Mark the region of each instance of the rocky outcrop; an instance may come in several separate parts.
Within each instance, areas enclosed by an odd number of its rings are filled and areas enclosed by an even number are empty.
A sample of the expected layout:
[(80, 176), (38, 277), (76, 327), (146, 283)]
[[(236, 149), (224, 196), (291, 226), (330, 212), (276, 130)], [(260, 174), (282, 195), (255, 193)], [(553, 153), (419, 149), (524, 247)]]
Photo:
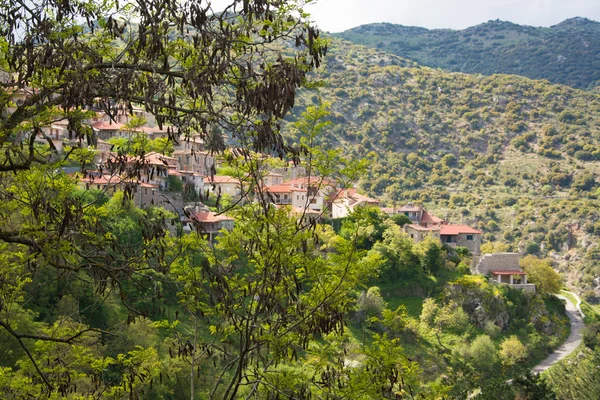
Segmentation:
[(509, 315), (507, 305), (500, 294), (495, 294), (491, 286), (486, 284), (482, 285), (469, 284), (463, 282), (450, 284), (445, 292), (447, 301), (453, 300), (457, 302), (469, 316), (471, 322), (478, 327), (483, 329), (490, 321), (502, 330), (508, 329), (509, 323)]

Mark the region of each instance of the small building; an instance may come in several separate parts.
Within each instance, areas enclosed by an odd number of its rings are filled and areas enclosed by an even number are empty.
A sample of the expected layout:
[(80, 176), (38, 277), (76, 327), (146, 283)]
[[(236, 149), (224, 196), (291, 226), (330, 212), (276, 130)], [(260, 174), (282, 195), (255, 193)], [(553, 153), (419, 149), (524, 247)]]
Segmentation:
[(486, 254), (480, 257), (474, 257), (471, 269), (471, 273), (488, 276), (490, 283), (511, 285), (511, 287), (524, 290), (530, 292), (535, 293), (535, 284), (528, 284), (526, 273), (521, 268), (519, 264), (519, 254), (515, 253), (495, 253), (491, 254)]
[(234, 219), (228, 216), (221, 214), (217, 214), (210, 211), (198, 211), (191, 214), (189, 220), (182, 221), (184, 225), (184, 231), (191, 231), (191, 227), (190, 224), (201, 234), (207, 237), (212, 242), (218, 234), (223, 230), (232, 230), (234, 226)]
[(424, 210), (423, 205), (414, 205), (412, 202), (406, 205), (394, 210), (395, 214), (403, 214), (409, 218), (413, 223), (420, 224), (422, 215)]
[(440, 228), (436, 226), (430, 227), (425, 227), (418, 224), (408, 224), (404, 226), (404, 230), (413, 241), (415, 244), (418, 243), (426, 238), (426, 236), (432, 236), (439, 240), (440, 238)]
[(430, 213), (421, 206), (410, 203), (408, 205), (398, 208), (394, 208), (386, 210), (389, 215), (395, 215), (402, 214), (408, 217), (413, 223), (404, 226), (404, 231), (417, 243), (424, 239), (426, 235), (434, 236), (443, 243), (453, 248), (460, 246), (465, 247), (473, 254), (478, 255), (480, 251), (482, 232), (466, 225), (456, 225), (450, 224), (445, 220)]
[(338, 190), (335, 183), (329, 179), (318, 177), (302, 177), (283, 182), (283, 185), (288, 185), (294, 190), (302, 189), (307, 191), (304, 199), (304, 195), (295, 194), (296, 200), (300, 200), (301, 197), (303, 199), (311, 210), (323, 213), (329, 204), (326, 204), (326, 199), (330, 197), (332, 193)]
[(330, 198), (331, 218), (342, 218), (348, 216), (356, 207), (372, 206), (376, 207), (380, 204), (379, 200), (375, 199), (359, 194), (355, 188), (351, 188), (347, 189), (342, 189), (338, 191), (332, 196)]
[(206, 151), (196, 150), (191, 146), (193, 148), (184, 148), (173, 151), (173, 156), (177, 159), (182, 170), (196, 172), (204, 176), (208, 176), (211, 175), (216, 167), (215, 159), (213, 155)]
[(465, 225), (456, 225), (445, 224), (441, 225), (439, 233), (441, 242), (451, 247), (455, 247), (460, 246), (465, 247), (473, 254), (480, 254), (482, 232), (478, 230)]
[(284, 177), (282, 174), (276, 173), (274, 172), (270, 172), (263, 177), (262, 176), (262, 181), (263, 185), (267, 186), (271, 186), (280, 185), (283, 183)]
[(217, 195), (220, 194), (226, 194), (234, 198), (238, 198), (242, 195), (241, 184), (240, 180), (230, 176), (222, 175), (217, 175), (213, 176), (208, 176), (204, 178), (204, 187), (208, 187), (209, 190)]

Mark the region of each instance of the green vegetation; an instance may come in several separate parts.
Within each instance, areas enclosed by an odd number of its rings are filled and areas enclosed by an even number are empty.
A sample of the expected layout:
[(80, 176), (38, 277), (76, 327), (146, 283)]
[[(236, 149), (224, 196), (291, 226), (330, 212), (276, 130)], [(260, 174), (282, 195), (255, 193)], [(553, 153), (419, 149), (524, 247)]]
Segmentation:
[(561, 362), (545, 373), (547, 381), (554, 392), (555, 392), (558, 399), (570, 399), (575, 398), (589, 400), (597, 398), (600, 394), (600, 382), (597, 371), (600, 358), (600, 314), (595, 306), (587, 304), (584, 300), (581, 305), (582, 309), (586, 315), (586, 326), (583, 331), (583, 344), (572, 355)]
[(431, 30), (384, 23), (363, 25), (334, 35), (347, 40), (401, 56), (415, 61), (422, 65), (453, 71), (484, 75), (501, 74), (509, 74), (520, 75), (535, 79), (543, 79), (583, 89), (591, 89), (597, 87), (600, 82), (599, 61), (596, 55), (600, 49), (596, 39), (600, 31), (600, 23), (583, 18), (572, 18), (549, 28), (525, 26), (497, 20), (488, 22), (462, 30), (437, 29)]
[[(321, 99), (332, 104), (330, 133), (318, 140), (327, 148), (343, 148), (351, 157), (369, 160), (369, 167), (359, 183), (362, 189), (388, 206), (398, 206), (410, 201), (424, 204), (429, 211), (450, 221), (459, 221), (484, 231), (484, 250), (515, 251), (552, 259), (553, 268), (560, 272), (576, 271), (571, 283), (592, 300), (596, 277), (600, 275), (597, 226), (600, 218), (598, 200), (600, 165), (597, 160), (600, 155), (600, 96), (596, 93), (510, 75), (475, 76), (417, 67), (412, 62), (397, 56), (332, 38), (324, 64), (315, 74), (325, 85), (318, 91)], [(307, 104), (313, 104), (315, 92), (305, 91), (290, 119), (295, 119)], [(590, 152), (592, 159), (582, 158), (578, 151)], [(290, 130), (286, 136), (295, 140), (296, 134)], [(496, 244), (488, 250), (485, 242)]]
[[(373, 207), (359, 208), (334, 229), (309, 218), (292, 215), (257, 195), (244, 205), (228, 198), (213, 205), (234, 218), (234, 226), (220, 231), (209, 243), (198, 231), (186, 235), (168, 223), (176, 216), (159, 207), (136, 208), (130, 183), (141, 171), (126, 171), (124, 159), (103, 167), (118, 175), (124, 186), (89, 191), (64, 169), (78, 164), (85, 175), (96, 154), (83, 143), (95, 139), (85, 121), (93, 116), (90, 107), (111, 115), (140, 104), (162, 123), (178, 127), (177, 135), (200, 133), (211, 151), (224, 152), (223, 127), (238, 146), (226, 155), (224, 170), (248, 180), (250, 188), (260, 188), (267, 153), (348, 186), (362, 178), (362, 186), (389, 201), (432, 195), (444, 185), (440, 206), (457, 210), (465, 219), (475, 213), (491, 234), (486, 238), (513, 246), (518, 233), (500, 235), (506, 224), (545, 209), (516, 199), (518, 191), (538, 187), (510, 176), (490, 173), (504, 158), (495, 155), (507, 143), (520, 158), (535, 150), (539, 157), (579, 168), (598, 158), (594, 95), (517, 78), (487, 79), (442, 75), (396, 57), (359, 49), (342, 57), (378, 65), (370, 67), (341, 64), (339, 46), (323, 60), (325, 43), (309, 24), (299, 2), (232, 2), (230, 12), (213, 14), (199, 2), (108, 2), (51, 0), (21, 8), (2, 0), (0, 62), (4, 81), (0, 88), (0, 267), (0, 398), (212, 399), (343, 398), (376, 399), (519, 398), (553, 398), (544, 379), (523, 373), (567, 337), (568, 325), (561, 302), (545, 293), (531, 294), (488, 283), (485, 278), (467, 274), (471, 255), (463, 248), (446, 248), (431, 237), (415, 245), (401, 229), (406, 218), (389, 218)], [(561, 169), (551, 169), (544, 181), (545, 192), (562, 189), (580, 201), (564, 212), (591, 214), (597, 186), (589, 168), (566, 177)], [(322, 74), (342, 102), (324, 102), (312, 95), (309, 106), (297, 107), (286, 132), (288, 143), (278, 130), (312, 69), (322, 62), (328, 65)], [(530, 252), (543, 255), (549, 245), (559, 247), (566, 239), (554, 220), (543, 226), (517, 227)], [(169, 146), (170, 140), (150, 143), (136, 133), (144, 120), (135, 118), (127, 127), (132, 140), (114, 142), (120, 157)], [(60, 154), (40, 128), (65, 119), (74, 137)], [(513, 190), (485, 201), (474, 191), (449, 191), (452, 185), (493, 187), (498, 177)], [(375, 97), (385, 103), (385, 112), (371, 104), (373, 93), (359, 86), (363, 78), (398, 97)], [(520, 211), (519, 217), (501, 216), (491, 201)], [(595, 324), (590, 326), (585, 342), (593, 346), (598, 338)], [(364, 158), (378, 150), (374, 165), (366, 172)], [(548, 135), (542, 147), (535, 133), (539, 127)], [(348, 144), (348, 154), (330, 148), (335, 143)], [(280, 42), (291, 40), (298, 48), (281, 50)], [(384, 136), (376, 134), (389, 120), (393, 122)], [(23, 102), (12, 101), (20, 91), (28, 92)], [(344, 120), (360, 121), (360, 132)], [(171, 191), (184, 189), (170, 178)], [(513, 376), (516, 383), (509, 388), (504, 382)]]

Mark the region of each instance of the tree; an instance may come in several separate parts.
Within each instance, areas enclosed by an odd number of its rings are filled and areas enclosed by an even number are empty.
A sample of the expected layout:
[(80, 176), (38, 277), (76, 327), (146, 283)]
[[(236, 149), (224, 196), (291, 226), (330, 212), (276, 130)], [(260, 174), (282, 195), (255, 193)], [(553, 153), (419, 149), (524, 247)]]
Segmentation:
[(473, 366), (476, 369), (484, 371), (488, 371), (492, 370), (497, 360), (497, 353), (493, 341), (486, 335), (479, 335), (473, 341), (468, 352), (469, 361)]
[(485, 254), (498, 253), (505, 252), (509, 251), (509, 247), (507, 244), (500, 242), (486, 242), (481, 245), (481, 254)]
[(521, 259), (520, 264), (521, 266), (527, 274), (528, 281), (536, 284), (537, 291), (543, 294), (548, 294), (559, 293), (562, 287), (562, 277), (551, 267), (549, 259), (540, 259), (532, 255), (527, 255)]
[(383, 233), (383, 241), (375, 243), (371, 251), (377, 253), (385, 260), (381, 268), (380, 275), (385, 278), (392, 279), (410, 279), (417, 280), (423, 276), (423, 271), (421, 267), (420, 262), (413, 250), (413, 243), (406, 233), (394, 224), (390, 224)]
[[(49, 329), (59, 315), (46, 316), (47, 322), (16, 324), (16, 316), (26, 313), (21, 304), (56, 303), (60, 296), (75, 290), (75, 282), (85, 282), (93, 302), (85, 309), (102, 310), (118, 298), (128, 319), (166, 313), (159, 303), (172, 281), (169, 272), (180, 248), (165, 228), (168, 215), (159, 210), (136, 210), (130, 199), (133, 189), (128, 186), (106, 206), (75, 189), (75, 180), (62, 171), (64, 166), (78, 164), (84, 176), (93, 168), (93, 152), (85, 145), (97, 143), (87, 120), (100, 110), (113, 119), (138, 105), (154, 115), (159, 126), (168, 125), (169, 140), (197, 133), (210, 140), (212, 150), (221, 150), (222, 129), (234, 137), (247, 164), (253, 150), (300, 162), (301, 146), (285, 143), (279, 131), (280, 121), (293, 105), (297, 89), (306, 83), (306, 73), (319, 65), (326, 48), (297, 2), (233, 1), (223, 12), (215, 13), (205, 1), (170, 2), (138, 0), (111, 2), (80, 0), (29, 2), (0, 0), (0, 68), (3, 82), (0, 86), (0, 222), (0, 244), (3, 260), (0, 283), (0, 328), (23, 352), (16, 371), (3, 370), (3, 376), (13, 376), (13, 382), (31, 382), (34, 397), (54, 397), (78, 391), (84, 396), (95, 396), (98, 389), (120, 396), (141, 397), (157, 371), (155, 349), (135, 349), (98, 363), (117, 370), (115, 380), (122, 389), (107, 387), (101, 370), (93, 379), (90, 370), (57, 372), (30, 349), (57, 345), (50, 353), (57, 368), (72, 360), (63, 346), (76, 353), (78, 343), (88, 343), (113, 333), (80, 322), (67, 329)], [(337, 290), (347, 291), (345, 273), (337, 271), (339, 286), (328, 292), (321, 286), (313, 286), (313, 303), (303, 298), (306, 309), (315, 315), (299, 314), (293, 323), (282, 317), (272, 339), (331, 330), (340, 316), (319, 312), (319, 307), (343, 307)], [(62, 119), (67, 122), (72, 140), (61, 154), (43, 129)], [(238, 347), (242, 353), (226, 361), (237, 371), (244, 369), (255, 354), (246, 347), (271, 342), (253, 334), (254, 344), (241, 340)], [(127, 170), (122, 156), (100, 167), (101, 172), (117, 175), (124, 181), (137, 177), (138, 169)], [(271, 218), (283, 222), (265, 203), (260, 208), (239, 215), (264, 222), (255, 229), (272, 228)], [(224, 312), (235, 313), (233, 304), (224, 304), (215, 333), (225, 340), (231, 336)], [(297, 276), (294, 262), (285, 267), (293, 269), (278, 296), (310, 278)], [(235, 269), (244, 263), (213, 257), (213, 278), (219, 279), (221, 263)], [(279, 300), (266, 293), (265, 298), (247, 303), (271, 308)], [(234, 396), (242, 374), (230, 374), (232, 385), (223, 395)], [(66, 378), (70, 374), (88, 373), (86, 384), (76, 389), (76, 380)], [(225, 257), (235, 257), (241, 241), (219, 253)], [(287, 219), (285, 223), (307, 233), (310, 225)], [(353, 254), (351, 245), (330, 254), (330, 258)], [(299, 234), (295, 249), (304, 251), (308, 234)], [(268, 287), (249, 279), (252, 295)], [(223, 282), (210, 289), (226, 291), (233, 289)], [(249, 248), (264, 239), (250, 234)], [(275, 44), (284, 41), (296, 48), (283, 50)], [(226, 295), (209, 291), (212, 301)], [(282, 278), (275, 270), (269, 270), (269, 278)], [(248, 169), (256, 182), (257, 172), (252, 164)], [(140, 154), (146, 151), (148, 143), (138, 145)], [(248, 299), (241, 290), (235, 300)], [(23, 93), (27, 96), (17, 102), (14, 95)], [(253, 309), (249, 312), (261, 314), (265, 309)], [(102, 195), (113, 189), (108, 184)], [(262, 249), (272, 249), (264, 242)]]
[(500, 344), (500, 348), (499, 355), (501, 360), (504, 365), (511, 367), (516, 365), (527, 358), (528, 354), (527, 348), (517, 337), (513, 335), (506, 339)]
[(374, 286), (369, 288), (366, 292), (361, 292), (357, 300), (357, 311), (360, 315), (360, 319), (363, 321), (368, 320), (373, 317), (381, 317), (382, 313), (386, 307), (386, 303), (381, 295), (379, 287)]
[(440, 241), (431, 236), (427, 236), (426, 238), (415, 245), (414, 250), (418, 257), (422, 268), (427, 274), (436, 275), (439, 270), (444, 264), (445, 253), (441, 244)]

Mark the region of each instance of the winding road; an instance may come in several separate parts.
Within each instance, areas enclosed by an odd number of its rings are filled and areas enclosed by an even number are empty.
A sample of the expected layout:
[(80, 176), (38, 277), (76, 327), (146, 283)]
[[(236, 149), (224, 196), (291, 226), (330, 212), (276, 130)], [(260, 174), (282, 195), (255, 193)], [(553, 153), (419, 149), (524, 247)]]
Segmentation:
[(561, 299), (566, 300), (566, 312), (570, 319), (571, 323), (571, 331), (570, 335), (566, 341), (546, 359), (531, 370), (535, 373), (540, 373), (546, 370), (575, 351), (582, 341), (582, 335), (581, 331), (584, 326), (584, 323), (582, 317), (584, 316), (579, 306), (580, 301), (577, 295), (571, 292), (567, 292), (575, 297), (578, 301), (577, 305), (573, 304), (567, 297), (560, 295), (555, 295)]

